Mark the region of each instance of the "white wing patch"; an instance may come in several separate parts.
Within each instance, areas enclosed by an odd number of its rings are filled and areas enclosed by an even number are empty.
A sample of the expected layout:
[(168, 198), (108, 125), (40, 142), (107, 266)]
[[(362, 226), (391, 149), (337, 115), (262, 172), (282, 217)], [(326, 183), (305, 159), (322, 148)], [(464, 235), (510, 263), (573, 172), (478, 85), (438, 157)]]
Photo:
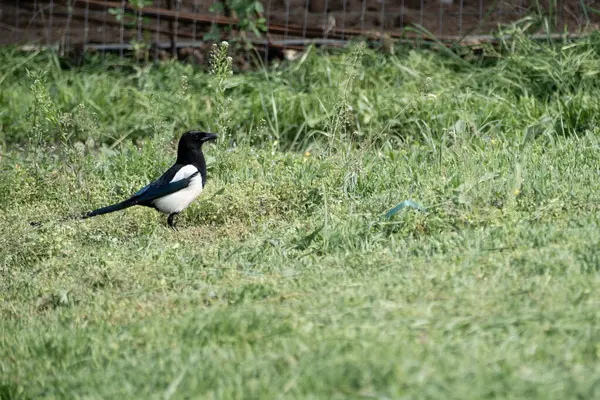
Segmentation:
[(174, 182), (187, 178), (197, 172), (198, 172), (198, 170), (195, 166), (190, 164), (183, 167), (178, 171), (170, 182)]
[[(169, 214), (174, 213), (178, 213), (187, 207), (202, 193), (202, 178), (199, 173), (190, 180), (189, 185), (185, 188), (176, 192), (155, 200), (153, 203), (159, 211)], [(186, 165), (178, 171), (170, 182), (175, 182), (189, 177), (199, 171), (194, 165)]]

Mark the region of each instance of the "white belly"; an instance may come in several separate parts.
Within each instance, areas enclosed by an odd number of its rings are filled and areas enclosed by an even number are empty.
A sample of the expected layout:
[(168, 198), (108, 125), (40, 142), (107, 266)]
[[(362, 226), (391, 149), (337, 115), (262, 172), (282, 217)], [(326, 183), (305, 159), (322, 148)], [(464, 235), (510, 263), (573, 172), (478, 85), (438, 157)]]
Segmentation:
[(190, 205), (202, 192), (202, 179), (199, 174), (191, 179), (189, 186), (175, 193), (156, 199), (153, 203), (156, 208), (161, 212), (168, 214), (180, 212)]

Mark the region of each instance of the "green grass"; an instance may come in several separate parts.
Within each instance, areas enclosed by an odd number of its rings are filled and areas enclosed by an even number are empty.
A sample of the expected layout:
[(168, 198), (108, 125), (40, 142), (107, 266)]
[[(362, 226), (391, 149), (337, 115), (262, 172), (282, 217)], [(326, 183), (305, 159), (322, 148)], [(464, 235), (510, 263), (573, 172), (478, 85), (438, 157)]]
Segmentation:
[[(583, 399), (600, 397), (600, 178), (598, 51), (597, 36), (572, 44), (534, 44), (519, 36), (491, 61), (459, 61), (430, 52), (401, 50), (397, 56), (355, 51), (324, 57), (312, 53), (297, 63), (228, 78), (224, 101), (207, 73), (174, 63), (143, 67), (127, 65), (111, 70), (91, 63), (78, 70), (60, 70), (51, 56), (40, 54), (29, 59), (9, 49), (0, 53), (0, 96), (3, 144), (0, 175), (0, 398), (395, 398), (470, 399), (493, 398)], [(125, 197), (158, 175), (174, 160), (174, 139), (187, 128), (211, 129), (216, 118), (229, 123), (228, 140), (207, 148), (210, 175), (204, 194), (179, 218), (179, 233), (167, 228), (164, 215), (139, 207), (87, 220), (59, 221)], [(405, 208), (387, 221), (384, 213), (407, 198), (425, 206), (425, 212)], [(226, 116), (207, 111), (207, 101), (230, 105)]]

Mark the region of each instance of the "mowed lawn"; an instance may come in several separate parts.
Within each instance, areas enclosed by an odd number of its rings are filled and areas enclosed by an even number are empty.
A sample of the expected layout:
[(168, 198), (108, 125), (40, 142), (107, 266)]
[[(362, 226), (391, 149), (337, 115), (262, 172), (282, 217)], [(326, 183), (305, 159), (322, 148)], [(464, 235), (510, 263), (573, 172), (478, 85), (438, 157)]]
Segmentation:
[[(3, 105), (0, 175), (0, 398), (272, 398), (591, 399), (600, 397), (600, 133), (596, 127), (599, 89), (594, 82), (599, 57), (592, 41), (578, 46), (520, 44), (522, 53), (505, 53), (493, 64), (459, 61), (421, 50), (386, 56), (373, 53), (312, 56), (289, 65), (231, 77), (223, 99), (212, 99), (206, 73), (175, 63), (153, 67), (131, 66), (113, 71), (88, 66), (64, 70), (48, 55), (25, 56), (5, 51), (0, 101)], [(175, 159), (176, 138), (187, 128), (215, 130), (210, 118), (228, 124), (224, 140), (204, 149), (209, 158), (209, 179), (202, 197), (180, 216), (177, 233), (166, 226), (166, 217), (143, 207), (85, 220), (63, 219), (123, 199), (162, 173)], [(406, 199), (423, 206), (422, 210), (406, 207), (388, 218), (384, 214)], [(217, 115), (206, 99), (227, 105), (226, 115)], [(368, 80), (388, 72), (377, 91)], [(343, 89), (329, 81), (331, 73), (340, 75)], [(554, 73), (564, 67), (571, 75)], [(50, 70), (43, 78), (34, 71)]]

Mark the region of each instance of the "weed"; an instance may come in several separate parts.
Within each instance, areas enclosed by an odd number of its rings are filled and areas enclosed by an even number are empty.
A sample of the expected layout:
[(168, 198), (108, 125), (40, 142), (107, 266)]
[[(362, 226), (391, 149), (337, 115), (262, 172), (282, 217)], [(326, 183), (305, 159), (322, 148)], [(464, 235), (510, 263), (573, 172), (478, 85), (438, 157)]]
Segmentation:
[(232, 58), (227, 55), (229, 46), (228, 42), (224, 41), (219, 45), (213, 44), (210, 56), (210, 74), (214, 77), (212, 82), (214, 94), (212, 98), (215, 105), (216, 117), (216, 129), (220, 136), (220, 142), (224, 143), (232, 141), (229, 137), (231, 120), (230, 116), (232, 104), (231, 99), (227, 98), (225, 94), (227, 87), (227, 83), (232, 73)]

